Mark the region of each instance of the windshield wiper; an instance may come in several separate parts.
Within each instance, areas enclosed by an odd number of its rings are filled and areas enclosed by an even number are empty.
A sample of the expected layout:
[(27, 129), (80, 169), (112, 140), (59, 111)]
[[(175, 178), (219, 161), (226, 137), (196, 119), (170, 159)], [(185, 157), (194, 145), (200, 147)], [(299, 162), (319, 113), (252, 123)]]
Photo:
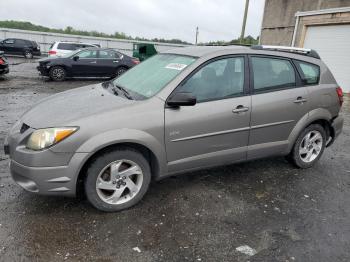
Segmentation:
[(120, 86), (114, 84), (114, 88), (115, 87), (122, 91), (125, 97), (130, 100), (134, 100), (130, 93), (124, 88)]

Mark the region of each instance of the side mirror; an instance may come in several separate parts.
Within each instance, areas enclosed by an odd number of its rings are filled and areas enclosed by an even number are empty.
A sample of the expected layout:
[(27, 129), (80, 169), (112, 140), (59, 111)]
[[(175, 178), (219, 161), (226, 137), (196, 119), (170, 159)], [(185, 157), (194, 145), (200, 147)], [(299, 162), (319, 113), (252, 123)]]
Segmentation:
[(167, 101), (167, 105), (171, 107), (188, 106), (193, 106), (195, 105), (197, 101), (195, 96), (192, 93), (188, 92), (178, 92), (171, 96)]
[(73, 59), (75, 61), (79, 60), (79, 56), (74, 56)]

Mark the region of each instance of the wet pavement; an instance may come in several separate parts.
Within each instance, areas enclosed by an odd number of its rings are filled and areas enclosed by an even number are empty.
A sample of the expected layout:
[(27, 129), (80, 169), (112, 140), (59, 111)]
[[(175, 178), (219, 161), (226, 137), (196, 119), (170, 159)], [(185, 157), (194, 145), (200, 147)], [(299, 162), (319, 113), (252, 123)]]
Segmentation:
[[(350, 100), (347, 96), (343, 109), (345, 120), (344, 131), (335, 144), (326, 150), (319, 163), (311, 169), (301, 170), (294, 168), (282, 158), (261, 160), (192, 173), (163, 180), (152, 184), (150, 190), (141, 203), (129, 210), (111, 214), (102, 213), (92, 208), (85, 199), (75, 199), (37, 196), (26, 192), (14, 183), (10, 176), (8, 168), (9, 159), (0, 149), (0, 261), (207, 261), (350, 261)], [(38, 76), (35, 62), (30, 63), (19, 58), (10, 58), (11, 63), (10, 74), (0, 81), (0, 148), (9, 129), (19, 116), (39, 100), (55, 93), (100, 81), (83, 81), (75, 80), (58, 83), (48, 81)], [(245, 254), (235, 249), (245, 245), (249, 246), (242, 250), (251, 251)]]

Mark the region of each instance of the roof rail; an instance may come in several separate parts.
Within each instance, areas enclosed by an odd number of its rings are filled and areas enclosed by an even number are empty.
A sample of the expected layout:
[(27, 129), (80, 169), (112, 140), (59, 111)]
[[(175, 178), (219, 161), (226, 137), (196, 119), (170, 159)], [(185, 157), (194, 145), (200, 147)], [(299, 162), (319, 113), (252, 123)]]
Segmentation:
[(314, 50), (312, 49), (301, 48), (285, 46), (281, 46), (263, 45), (254, 45), (250, 48), (257, 50), (264, 50), (279, 51), (284, 52), (297, 53), (303, 55), (304, 55), (318, 59), (320, 59), (320, 57), (318, 53)]

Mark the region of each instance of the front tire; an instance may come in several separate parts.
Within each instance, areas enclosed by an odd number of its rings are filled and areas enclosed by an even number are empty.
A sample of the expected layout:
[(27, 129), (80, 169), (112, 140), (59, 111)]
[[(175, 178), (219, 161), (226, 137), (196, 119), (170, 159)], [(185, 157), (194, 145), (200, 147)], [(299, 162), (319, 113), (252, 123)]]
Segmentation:
[(303, 169), (312, 167), (320, 158), (322, 155), (326, 145), (326, 133), (324, 129), (321, 125), (317, 124), (312, 124), (306, 128), (301, 132), (296, 141), (291, 152), (287, 157), (287, 160), (299, 168), (303, 168)]
[(64, 81), (66, 77), (66, 71), (63, 67), (59, 66), (55, 66), (50, 69), (49, 74), (50, 78), (54, 81)]
[(118, 77), (124, 73), (128, 70), (126, 67), (121, 67), (117, 68), (115, 75), (115, 77)]
[(138, 203), (143, 197), (147, 191), (151, 180), (151, 174), (150, 165), (143, 155), (134, 149), (126, 148), (121, 148), (116, 150), (110, 151), (103, 154), (98, 157), (92, 162), (87, 170), (87, 176), (85, 180), (85, 192), (88, 200), (94, 207), (102, 211), (111, 212), (120, 211), (131, 207)]

